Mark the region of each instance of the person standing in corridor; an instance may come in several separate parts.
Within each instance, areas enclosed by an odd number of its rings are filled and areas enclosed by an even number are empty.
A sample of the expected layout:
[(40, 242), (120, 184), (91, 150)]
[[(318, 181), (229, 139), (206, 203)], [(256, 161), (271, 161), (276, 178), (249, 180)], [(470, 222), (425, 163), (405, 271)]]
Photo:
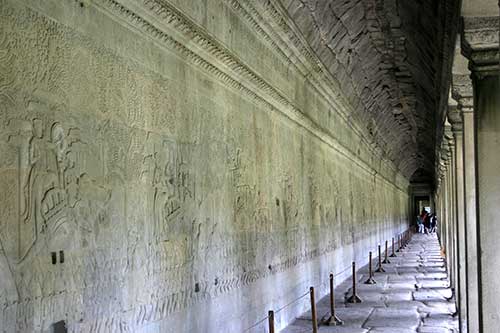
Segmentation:
[(420, 215), (420, 218), (424, 226), (424, 230), (427, 235), (430, 225), (429, 226), (427, 225), (428, 213), (425, 209), (423, 209)]
[(424, 224), (422, 220), (421, 216), (417, 215), (417, 221), (418, 229), (418, 233), (424, 233)]
[(430, 231), (431, 233), (435, 233), (436, 231), (437, 221), (437, 217), (435, 213), (433, 213), (431, 217), (430, 224)]

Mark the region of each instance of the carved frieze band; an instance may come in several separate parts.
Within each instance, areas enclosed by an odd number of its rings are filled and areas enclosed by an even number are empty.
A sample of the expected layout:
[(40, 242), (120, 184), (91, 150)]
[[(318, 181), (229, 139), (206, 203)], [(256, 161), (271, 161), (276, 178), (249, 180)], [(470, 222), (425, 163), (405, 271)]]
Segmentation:
[[(93, 3), (107, 13), (147, 35), (168, 48), (180, 53), (186, 61), (202, 69), (228, 86), (242, 93), (258, 104), (270, 109), (277, 110), (357, 165), (364, 171), (371, 174), (374, 169), (308, 117), (279, 91), (246, 65), (234, 54), (184, 15), (167, 1), (163, 0), (143, 0), (141, 4), (127, 0), (100, 0)], [(298, 33), (286, 36), (293, 45), (303, 44), (296, 52), (301, 52), (295, 58), (307, 59), (309, 64), (305, 65), (309, 73), (316, 73), (316, 75), (328, 75), (318, 66), (319, 62), (312, 53), (307, 51), (304, 41), (299, 40)], [(331, 91), (323, 93), (328, 96), (327, 100), (335, 112), (342, 116), (341, 110), (350, 110), (346, 104), (339, 104), (340, 95)], [(267, 7), (284, 31), (289, 31), (287, 24), (275, 7)], [(244, 7), (238, 0), (225, 0), (230, 2), (233, 10), (251, 8), (247, 3)], [(398, 187), (403, 191), (401, 184), (395, 184), (389, 175), (378, 173), (383, 180)], [(316, 86), (325, 89), (331, 84), (318, 81)], [(381, 152), (376, 149), (371, 152), (383, 161)], [(385, 167), (389, 168), (392, 173), (396, 173), (395, 167), (387, 163)], [(249, 18), (251, 14), (247, 12), (240, 15)], [(289, 49), (280, 52), (286, 54), (293, 51)], [(255, 16), (252, 24), (258, 24)], [(358, 135), (362, 138), (361, 131), (357, 130)], [(263, 34), (264, 29), (256, 30)], [(345, 121), (352, 127), (352, 122)], [(254, 7), (254, 15), (258, 14)], [(279, 47), (287, 43), (281, 42)], [(273, 39), (274, 35), (266, 38)], [(270, 6), (269, 2), (265, 3)]]

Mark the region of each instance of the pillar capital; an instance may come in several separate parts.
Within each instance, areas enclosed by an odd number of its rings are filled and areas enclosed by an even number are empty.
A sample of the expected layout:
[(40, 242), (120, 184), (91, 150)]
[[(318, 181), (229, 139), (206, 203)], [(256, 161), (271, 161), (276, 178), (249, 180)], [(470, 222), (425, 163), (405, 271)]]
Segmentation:
[(456, 138), (458, 136), (462, 134), (463, 128), (463, 121), (461, 112), (458, 108), (458, 105), (455, 103), (451, 103), (448, 105), (448, 109), (447, 114), (448, 120), (451, 125), (451, 129), (454, 137)]
[(500, 74), (499, 39), (499, 16), (493, 16), (489, 17), (462, 17), (461, 45), (463, 55), (469, 59), (469, 67), (473, 74), (480, 77)]
[(473, 98), (473, 87), (472, 80), (470, 74), (453, 74), (452, 77), (451, 93), (451, 97), (457, 102), (457, 107), (460, 112), (472, 112), (474, 103)]
[(448, 144), (448, 146), (450, 149), (453, 145), (453, 139), (452, 124), (449, 119), (448, 117), (446, 123), (445, 121), (444, 132), (444, 140), (446, 140)]

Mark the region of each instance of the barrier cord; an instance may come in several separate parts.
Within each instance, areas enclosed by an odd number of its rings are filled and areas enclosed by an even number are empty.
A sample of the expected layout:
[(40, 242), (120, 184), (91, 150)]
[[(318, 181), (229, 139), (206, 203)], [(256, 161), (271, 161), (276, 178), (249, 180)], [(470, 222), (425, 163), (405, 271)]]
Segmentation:
[(269, 315), (267, 316), (256, 323), (250, 327), (249, 327), (242, 332), (243, 333), (247, 332), (256, 327), (262, 323), (269, 319)]
[[(288, 303), (274, 311), (274, 315), (278, 313), (284, 309), (297, 302), (303, 298), (309, 295), (310, 293), (308, 290), (307, 292)], [(266, 317), (260, 320), (256, 323), (250, 327), (249, 327), (242, 332), (243, 333), (247, 332), (261, 324), (265, 321), (268, 320), (269, 316), (266, 316)], [(338, 276), (344, 273), (350, 269), (351, 269), (351, 265), (350, 265), (346, 267), (346, 268), (339, 272), (334, 275), (334, 277)], [(320, 285), (323, 285), (327, 283), (324, 283)]]
[(348, 266), (340, 272), (339, 272), (335, 274), (334, 273), (334, 277), (336, 277), (344, 273), (353, 267), (351, 266), (353, 265), (350, 265)]
[(308, 295), (309, 295), (309, 291), (295, 299), (287, 304), (283, 306), (274, 312), (276, 314), (283, 310), (285, 308), (291, 305)]
[[(287, 307), (297, 302), (306, 296), (310, 294), (310, 292), (308, 291), (302, 295), (283, 306), (278, 309), (274, 312), (275, 315)], [(252, 329), (269, 319), (269, 315), (268, 315), (250, 327), (244, 330), (243, 333), (247, 332)], [(336, 277), (344, 273), (353, 267), (351, 266), (353, 265), (349, 265), (341, 271), (333, 275)], [(378, 252), (378, 246), (377, 249), (371, 252), (376, 253), (377, 250)], [(325, 281), (324, 283), (320, 284), (320, 286), (325, 285)], [(381, 257), (383, 252), (385, 251), (381, 251)], [(309, 330), (305, 331), (303, 332), (308, 332)]]

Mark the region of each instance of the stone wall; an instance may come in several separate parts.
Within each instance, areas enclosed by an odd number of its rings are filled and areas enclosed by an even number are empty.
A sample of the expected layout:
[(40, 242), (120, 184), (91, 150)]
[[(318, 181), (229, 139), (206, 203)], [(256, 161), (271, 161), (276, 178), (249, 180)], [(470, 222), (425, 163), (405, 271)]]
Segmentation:
[[(266, 315), (268, 309), (277, 308), (306, 291), (309, 285), (321, 285), (319, 293), (324, 295), (329, 271), (347, 267), (353, 259), (365, 264), (367, 251), (407, 226), (408, 183), (382, 155), (349, 116), (352, 109), (277, 2), (224, 0), (188, 1), (143, 0), (86, 0), (76, 1), (0, 0), (0, 332), (48, 332), (52, 324), (63, 319), (71, 332), (239, 332)], [(282, 327), (308, 306), (300, 302), (277, 316), (277, 327)]]

